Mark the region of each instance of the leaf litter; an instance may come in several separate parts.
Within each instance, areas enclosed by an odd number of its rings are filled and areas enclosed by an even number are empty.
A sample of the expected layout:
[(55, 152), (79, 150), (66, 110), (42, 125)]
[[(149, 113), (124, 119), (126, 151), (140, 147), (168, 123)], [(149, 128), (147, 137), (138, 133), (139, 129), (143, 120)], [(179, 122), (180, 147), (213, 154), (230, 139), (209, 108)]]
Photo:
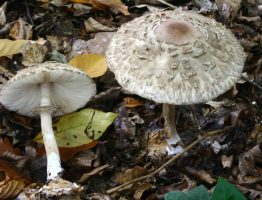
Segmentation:
[[(90, 199), (94, 198), (107, 199), (163, 199), (166, 193), (174, 190), (187, 192), (203, 183), (210, 192), (217, 183), (218, 177), (223, 177), (238, 188), (247, 199), (257, 200), (262, 198), (261, 171), (261, 114), (261, 104), (262, 92), (259, 86), (262, 84), (261, 57), (261, 19), (261, 1), (228, 1), (224, 0), (210, 1), (122, 1), (118, 0), (108, 1), (99, 0), (67, 1), (33, 1), (26, 1), (8, 1), (0, 6), (0, 45), (1, 87), (19, 70), (27, 67), (32, 63), (42, 62), (49, 59), (61, 60), (81, 68), (96, 81), (98, 93), (83, 110), (61, 118), (55, 119), (54, 127), (58, 130), (57, 138), (61, 145), (60, 152), (66, 172), (64, 176), (69, 180), (80, 183), (85, 187), (80, 196), (71, 196), (71, 199)], [(176, 122), (178, 131), (186, 147), (206, 133), (219, 129), (221, 134), (216, 134), (199, 141), (198, 145), (193, 145), (183, 156), (179, 156), (172, 163), (165, 165), (170, 158), (165, 150), (166, 144), (162, 136), (164, 122), (161, 115), (161, 105), (130, 94), (119, 86), (107, 69), (103, 55), (115, 29), (148, 11), (147, 7), (152, 10), (170, 8), (169, 4), (184, 10), (194, 10), (216, 19), (229, 27), (243, 46), (248, 56), (244, 70), (249, 78), (243, 80), (232, 90), (212, 101), (205, 104), (195, 105), (192, 109), (184, 105), (178, 109)], [(0, 183), (1, 199), (15, 198), (20, 192), (30, 184), (36, 184), (35, 188), (45, 183), (45, 154), (42, 145), (33, 140), (36, 136), (40, 142), (40, 123), (35, 119), (29, 119), (1, 108), (0, 143), (0, 166), (3, 177)], [(111, 113), (110, 117), (102, 115), (89, 124), (93, 111), (97, 113)], [(79, 132), (70, 128), (79, 121), (85, 123)], [(84, 116), (78, 116), (75, 122), (73, 116), (87, 111), (88, 108), (90, 113)], [(95, 134), (90, 135), (84, 132), (90, 125)], [(118, 189), (113, 188), (129, 182), (133, 182)], [(45, 41), (44, 46), (40, 46), (39, 39)], [(108, 120), (107, 125), (102, 124), (103, 120)]]

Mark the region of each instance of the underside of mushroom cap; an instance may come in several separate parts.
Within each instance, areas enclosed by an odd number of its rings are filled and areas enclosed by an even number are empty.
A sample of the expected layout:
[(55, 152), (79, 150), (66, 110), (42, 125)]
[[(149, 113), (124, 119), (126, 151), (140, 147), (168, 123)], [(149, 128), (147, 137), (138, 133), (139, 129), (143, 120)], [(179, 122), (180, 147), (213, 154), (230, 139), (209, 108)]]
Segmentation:
[(3, 89), (0, 95), (0, 102), (8, 109), (19, 113), (26, 116), (39, 116), (39, 113), (35, 112), (40, 107), (41, 95), (40, 84), (48, 82), (50, 84), (51, 98), (51, 102), (56, 111), (52, 115), (57, 116), (72, 112), (84, 106), (96, 92), (96, 88), (93, 80), (86, 75), (83, 71), (67, 64), (63, 64), (54, 62), (46, 62), (41, 64), (30, 67), (20, 71), (11, 79), (9, 81)]
[(187, 104), (200, 103), (208, 101), (218, 96), (231, 88), (240, 77), (243, 69), (246, 55), (234, 35), (221, 24), (212, 19), (203, 16), (193, 12), (185, 11), (162, 11), (145, 15), (123, 25), (114, 35), (107, 50), (106, 55), (109, 68), (113, 71), (119, 84), (129, 91), (142, 97), (153, 100), (159, 103), (165, 103), (178, 105)]

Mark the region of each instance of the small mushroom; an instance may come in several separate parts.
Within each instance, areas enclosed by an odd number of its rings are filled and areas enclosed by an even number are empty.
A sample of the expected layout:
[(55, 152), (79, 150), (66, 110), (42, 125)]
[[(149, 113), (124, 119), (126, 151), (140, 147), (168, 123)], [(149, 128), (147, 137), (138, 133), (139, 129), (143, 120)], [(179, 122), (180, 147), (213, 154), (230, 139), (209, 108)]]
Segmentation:
[(52, 126), (52, 116), (60, 116), (74, 111), (86, 105), (86, 104), (95, 93), (96, 89), (95, 85), (92, 79), (88, 77), (85, 73), (78, 69), (66, 64), (51, 62), (45, 62), (19, 71), (12, 79), (10, 79), (3, 89), (0, 95), (0, 102), (8, 109), (16, 112), (22, 115), (33, 117), (40, 116), (41, 120), (41, 126), (47, 158), (47, 180), (55, 180), (61, 176), (63, 171), (61, 164), (58, 148)]
[(186, 105), (206, 102), (215, 98), (231, 88), (241, 76), (246, 56), (242, 48), (237, 40), (232, 33), (221, 24), (214, 20), (193, 12), (176, 10), (174, 11), (160, 11), (145, 15), (123, 25), (119, 29), (114, 35), (110, 43), (106, 53), (107, 61), (109, 68), (114, 72), (116, 79), (122, 87), (130, 92), (159, 103), (163, 103), (163, 115), (165, 119), (165, 130), (167, 139), (169, 144), (176, 144), (181, 140), (176, 132), (175, 119), (175, 105)]

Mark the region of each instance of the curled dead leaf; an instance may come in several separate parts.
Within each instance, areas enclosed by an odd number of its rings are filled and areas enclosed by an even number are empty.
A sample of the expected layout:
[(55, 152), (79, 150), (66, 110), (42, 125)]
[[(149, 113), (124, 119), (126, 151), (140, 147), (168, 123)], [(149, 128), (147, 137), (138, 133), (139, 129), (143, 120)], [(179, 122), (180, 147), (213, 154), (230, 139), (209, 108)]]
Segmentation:
[(4, 160), (0, 160), (0, 171), (4, 174), (1, 174), (0, 189), (0, 199), (12, 199), (16, 196), (21, 192), (21, 190), (25, 188), (25, 186), (29, 184), (29, 180), (27, 179), (23, 176), (21, 174), (17, 169), (12, 166), (12, 164)]
[(216, 179), (212, 178), (210, 174), (203, 170), (198, 170), (194, 168), (190, 167), (186, 167), (186, 171), (190, 174), (209, 184), (212, 184), (216, 182)]
[(88, 33), (93, 32), (98, 32), (102, 31), (106, 32), (115, 31), (115, 28), (109, 27), (102, 24), (97, 21), (91, 17), (89, 18), (84, 22), (86, 30)]
[(238, 157), (239, 161), (238, 167), (242, 176), (248, 175), (259, 176), (260, 174), (258, 170), (256, 168), (256, 162), (262, 163), (262, 155), (261, 150), (259, 146), (260, 145), (257, 145), (255, 146), (246, 152), (242, 154)]
[(122, 14), (126, 15), (130, 15), (129, 14), (127, 7), (120, 1), (122, 0), (66, 0), (69, 2), (79, 3), (84, 4), (88, 4), (93, 6), (93, 8), (100, 10), (108, 9), (109, 8), (113, 8), (119, 10)]
[(124, 106), (128, 108), (131, 108), (139, 106), (143, 104), (142, 101), (140, 101), (134, 98), (130, 97), (126, 97), (125, 99), (124, 97)]
[(6, 15), (5, 12), (6, 14), (7, 4), (7, 0), (0, 8), (0, 27), (4, 26), (6, 23)]
[(12, 39), (18, 40), (22, 40), (23, 39), (28, 40), (32, 38), (32, 30), (33, 26), (24, 21), (23, 19), (19, 18), (14, 24), (11, 29), (9, 35)]
[(9, 152), (13, 154), (20, 155), (21, 155), (21, 153), (19, 149), (18, 148), (14, 148), (10, 142), (7, 138), (2, 139), (1, 137), (0, 139), (0, 156), (3, 155), (4, 152)]
[(100, 166), (96, 168), (90, 172), (86, 173), (82, 175), (78, 182), (81, 183), (82, 183), (89, 179), (90, 177), (102, 172), (104, 170), (110, 166), (111, 165), (106, 164), (102, 166)]
[(140, 176), (142, 176), (146, 174), (146, 169), (140, 166), (136, 166), (132, 168), (119, 173), (116, 175), (116, 179), (115, 179), (118, 183), (122, 184), (126, 182), (130, 181)]

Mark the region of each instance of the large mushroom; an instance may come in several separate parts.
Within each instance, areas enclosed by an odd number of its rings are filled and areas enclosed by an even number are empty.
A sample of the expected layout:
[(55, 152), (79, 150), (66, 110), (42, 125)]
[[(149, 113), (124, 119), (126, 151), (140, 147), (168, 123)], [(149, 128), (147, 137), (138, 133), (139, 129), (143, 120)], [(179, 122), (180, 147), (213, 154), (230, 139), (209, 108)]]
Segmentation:
[(60, 116), (74, 111), (84, 106), (96, 92), (96, 88), (92, 79), (88, 77), (85, 73), (78, 69), (69, 65), (53, 62), (46, 62), (25, 69), (20, 71), (11, 79), (9, 81), (3, 89), (0, 95), (0, 102), (8, 109), (16, 112), (22, 115), (33, 117), (38, 117), (40, 114), (42, 134), (47, 157), (47, 180), (54, 180), (58, 178), (62, 175), (62, 168), (58, 148), (52, 126), (52, 116)]
[(121, 26), (119, 30), (115, 33), (110, 43), (106, 53), (107, 61), (110, 70), (114, 72), (116, 80), (125, 89), (132, 93), (159, 103), (163, 103), (163, 114), (165, 121), (165, 133), (169, 144), (177, 144), (180, 140), (176, 130), (175, 121), (175, 105), (186, 105), (206, 102), (215, 98), (231, 88), (237, 81), (241, 75), (245, 60), (245, 54), (242, 48), (232, 33), (221, 24), (214, 20), (193, 12), (192, 11), (162, 11), (151, 13), (135, 19)]

